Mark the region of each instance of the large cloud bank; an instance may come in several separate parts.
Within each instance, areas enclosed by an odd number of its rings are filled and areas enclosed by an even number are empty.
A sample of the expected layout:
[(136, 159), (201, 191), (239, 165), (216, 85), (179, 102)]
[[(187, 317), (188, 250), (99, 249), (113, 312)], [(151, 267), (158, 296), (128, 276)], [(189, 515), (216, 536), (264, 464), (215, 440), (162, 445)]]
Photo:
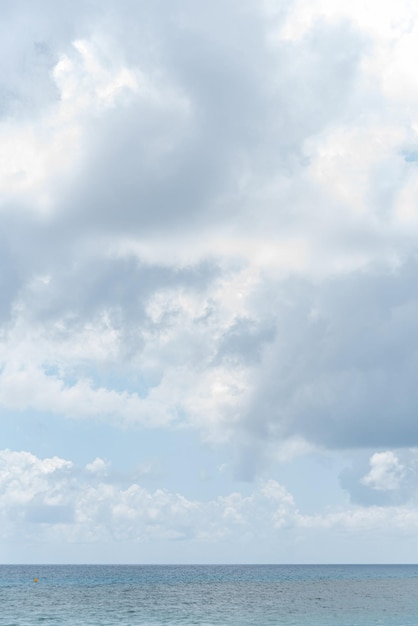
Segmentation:
[[(126, 426), (166, 427), (191, 426), (211, 441), (232, 443), (253, 460), (283, 448), (417, 446), (417, 297), (418, 79), (414, 65), (417, 49), (418, 9), (409, 2), (240, 2), (125, 2), (123, 13), (112, 3), (41, 3), (42, 12), (23, 1), (9, 6), (1, 25), (4, 67), (0, 116), (0, 404), (6, 410), (36, 409), (71, 418), (98, 418)], [(367, 481), (378, 485), (381, 460), (377, 459)], [(118, 505), (125, 524), (130, 517), (120, 491)]]

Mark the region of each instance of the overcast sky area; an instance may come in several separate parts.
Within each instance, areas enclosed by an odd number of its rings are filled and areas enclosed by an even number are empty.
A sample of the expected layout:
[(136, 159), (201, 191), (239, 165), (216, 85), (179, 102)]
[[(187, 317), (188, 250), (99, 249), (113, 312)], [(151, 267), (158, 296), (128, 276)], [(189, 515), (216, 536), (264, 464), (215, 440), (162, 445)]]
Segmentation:
[(211, 563), (418, 562), (418, 101), (418, 4), (411, 0), (122, 0), (0, 1), (0, 563)]

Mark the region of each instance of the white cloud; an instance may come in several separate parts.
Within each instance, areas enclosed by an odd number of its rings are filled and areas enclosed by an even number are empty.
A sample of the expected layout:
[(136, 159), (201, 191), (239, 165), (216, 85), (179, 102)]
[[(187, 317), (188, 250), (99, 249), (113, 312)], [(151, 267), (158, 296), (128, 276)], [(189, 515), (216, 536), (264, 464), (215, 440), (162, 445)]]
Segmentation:
[(41, 216), (55, 211), (57, 207), (57, 181), (63, 181), (72, 173), (79, 162), (83, 149), (84, 128), (92, 118), (108, 108), (123, 104), (125, 95), (139, 91), (138, 82), (133, 72), (118, 62), (99, 59), (100, 50), (88, 41), (78, 40), (74, 42), (72, 54), (63, 55), (53, 68), (52, 75), (59, 94), (59, 99), (52, 102), (33, 119), (23, 121), (6, 118), (0, 121), (0, 205), (6, 211), (12, 202), (15, 210), (17, 199), (25, 210), (40, 212)]
[(226, 541), (246, 544), (256, 541), (260, 546), (267, 542), (273, 549), (284, 540), (298, 543), (301, 532), (309, 532), (311, 538), (321, 540), (321, 532), (338, 533), (342, 531), (349, 537), (360, 539), (371, 530), (380, 536), (394, 532), (414, 533), (418, 519), (418, 511), (414, 505), (379, 507), (354, 507), (331, 509), (315, 514), (305, 514), (298, 509), (293, 497), (285, 487), (274, 480), (260, 481), (249, 495), (235, 492), (206, 501), (191, 499), (164, 489), (149, 491), (136, 482), (123, 486), (113, 479), (111, 467), (104, 474), (105, 463), (98, 458), (83, 472), (71, 462), (57, 457), (41, 459), (29, 453), (4, 450), (0, 452), (0, 511), (3, 541), (14, 541), (18, 539), (36, 544), (47, 541), (55, 545), (63, 543), (82, 544), (100, 543), (104, 545), (131, 544), (182, 540), (204, 545)]
[(107, 470), (109, 466), (109, 463), (98, 457), (95, 460), (90, 463), (86, 464), (86, 469), (90, 472), (94, 473), (95, 474), (101, 474), (106, 473)]
[(366, 4), (359, 0), (355, 0), (349, 4), (330, 0), (297, 0), (293, 5), (284, 25), (281, 34), (285, 39), (295, 39), (303, 37), (319, 20), (325, 20), (333, 23), (343, 20), (350, 20), (355, 27), (377, 39), (390, 42), (404, 34), (409, 32), (416, 16), (416, 7), (408, 0), (397, 2), (393, 0), (372, 0)]
[[(161, 489), (151, 492), (134, 483), (124, 488), (112, 482), (112, 474), (101, 458), (87, 465), (88, 475), (81, 472), (73, 463), (56, 457), (49, 459), (40, 459), (29, 453), (4, 450), (0, 452), (0, 487), (2, 496), (0, 510), (3, 521), (3, 537), (24, 533), (25, 538), (43, 542), (47, 535), (59, 540), (82, 541), (148, 541), (154, 539), (196, 539), (204, 541), (215, 541), (236, 532), (254, 534), (259, 523), (268, 528), (280, 527), (291, 522), (294, 506), (293, 500), (284, 487), (271, 480), (257, 492), (247, 497), (235, 493), (206, 502), (189, 500), (180, 494)], [(34, 522), (39, 527), (33, 528)], [(64, 511), (68, 516), (63, 518)]]
[(365, 485), (377, 490), (391, 490), (398, 489), (405, 474), (405, 470), (403, 466), (399, 461), (396, 455), (391, 450), (373, 454), (370, 459), (370, 472), (362, 478), (361, 482)]

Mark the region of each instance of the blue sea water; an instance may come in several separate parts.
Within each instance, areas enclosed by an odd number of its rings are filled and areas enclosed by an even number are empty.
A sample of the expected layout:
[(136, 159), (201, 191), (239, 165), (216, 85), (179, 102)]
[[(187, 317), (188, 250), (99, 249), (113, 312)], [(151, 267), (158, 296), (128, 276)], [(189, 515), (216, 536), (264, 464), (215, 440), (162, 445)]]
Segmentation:
[(15, 626), (85, 626), (89, 625), (102, 626), (172, 626), (176, 625), (225, 626), (418, 626), (418, 565), (337, 565), (235, 565), (146, 566), (60, 565), (2, 565), (0, 569), (0, 625)]

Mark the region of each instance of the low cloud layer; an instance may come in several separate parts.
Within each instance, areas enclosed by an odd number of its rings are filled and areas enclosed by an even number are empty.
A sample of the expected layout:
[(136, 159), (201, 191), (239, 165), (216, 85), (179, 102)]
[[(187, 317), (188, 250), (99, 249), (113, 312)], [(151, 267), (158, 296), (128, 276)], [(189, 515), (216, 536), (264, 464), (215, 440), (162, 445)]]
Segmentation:
[(298, 507), (289, 491), (275, 480), (259, 482), (248, 496), (237, 492), (208, 501), (188, 499), (180, 493), (172, 493), (165, 489), (149, 491), (136, 482), (120, 485), (112, 474), (112, 469), (99, 458), (82, 468), (69, 461), (58, 457), (41, 459), (29, 453), (4, 450), (0, 452), (0, 473), (2, 536), (3, 541), (13, 542), (23, 535), (28, 544), (41, 544), (48, 542), (54, 544), (114, 544), (127, 542), (133, 545), (149, 544), (155, 541), (192, 541), (204, 547), (224, 540), (245, 547), (255, 541), (271, 545), (274, 550), (284, 541), (292, 545), (300, 541), (300, 534), (345, 533), (348, 541), (359, 539), (372, 530), (389, 533), (401, 531), (408, 535), (414, 535), (418, 518), (418, 509), (411, 502), (396, 506), (384, 507), (374, 506), (368, 507), (356, 506), (343, 510), (334, 509), (320, 514), (304, 514)]

